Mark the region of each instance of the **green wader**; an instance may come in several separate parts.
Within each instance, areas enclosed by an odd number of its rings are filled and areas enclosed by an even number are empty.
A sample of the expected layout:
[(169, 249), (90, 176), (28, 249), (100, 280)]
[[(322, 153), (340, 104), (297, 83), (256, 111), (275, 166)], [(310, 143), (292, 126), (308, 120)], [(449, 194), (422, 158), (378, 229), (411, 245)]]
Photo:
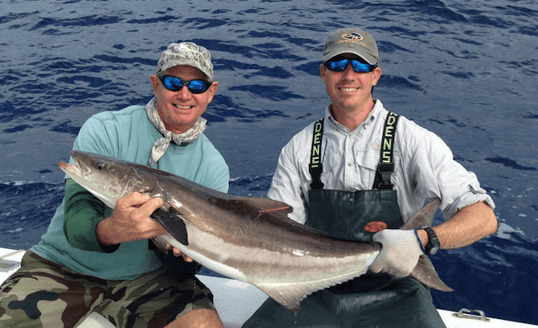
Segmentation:
[[(399, 279), (387, 274), (378, 274), (368, 273), (353, 280), (312, 294), (301, 302), (301, 309), (296, 315), (270, 298), (248, 319), (242, 328), (259, 327), (301, 327), (400, 328), (441, 328), (446, 327), (433, 304), (429, 289), (411, 277)], [(325, 190), (320, 180), (321, 164), (315, 157), (315, 148), (317, 143), (321, 144), (321, 138), (314, 138), (311, 165), (313, 181), (309, 195), (310, 214), (306, 224), (335, 237), (364, 242), (372, 242), (372, 234), (385, 228), (398, 229), (403, 223), (397, 201), (396, 192), (390, 182), (390, 175), (393, 169), (392, 160), (392, 137), (386, 133), (395, 132), (397, 115), (390, 113), (385, 126), (383, 143), (389, 145), (388, 153), (382, 149), (381, 161), (374, 185), (375, 190), (349, 192), (337, 190)], [(322, 134), (323, 123), (321, 119), (321, 129), (315, 128), (314, 134), (318, 133)], [(391, 116), (394, 130), (390, 130)]]

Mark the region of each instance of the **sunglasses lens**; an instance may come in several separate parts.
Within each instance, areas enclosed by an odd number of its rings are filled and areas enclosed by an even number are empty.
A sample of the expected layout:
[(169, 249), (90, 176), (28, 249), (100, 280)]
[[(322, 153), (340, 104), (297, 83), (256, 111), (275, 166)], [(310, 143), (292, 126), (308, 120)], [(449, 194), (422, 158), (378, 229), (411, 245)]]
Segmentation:
[(327, 68), (333, 71), (340, 72), (345, 70), (347, 66), (348, 62), (348, 59), (344, 59), (340, 60), (331, 60), (327, 61)]
[(166, 89), (175, 92), (179, 91), (183, 86), (183, 82), (181, 79), (171, 76), (164, 76), (161, 80)]
[(370, 72), (371, 70), (371, 65), (366, 63), (362, 63), (356, 60), (353, 60), (351, 61), (353, 69), (355, 72), (362, 73)]
[(372, 65), (365, 63), (363, 63), (355, 59), (331, 59), (325, 63), (327, 68), (332, 71), (341, 72), (345, 70), (349, 62), (351, 62), (354, 71), (358, 73), (364, 73), (372, 71)]
[(208, 88), (212, 84), (204, 80), (198, 80), (184, 81), (178, 77), (166, 75), (167, 76), (160, 77), (160, 79), (165, 88), (171, 91), (175, 92), (180, 91), (182, 87), (186, 84), (189, 91), (194, 94), (204, 93)]
[(190, 80), (187, 86), (190, 92), (194, 94), (198, 94), (203, 93), (209, 88), (209, 84), (207, 81), (203, 80)]

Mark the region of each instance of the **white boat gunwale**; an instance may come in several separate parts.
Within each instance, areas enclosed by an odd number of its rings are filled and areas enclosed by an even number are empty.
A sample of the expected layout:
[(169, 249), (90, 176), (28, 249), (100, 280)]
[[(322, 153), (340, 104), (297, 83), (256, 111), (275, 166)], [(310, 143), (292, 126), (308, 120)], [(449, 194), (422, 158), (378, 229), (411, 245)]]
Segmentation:
[[(226, 328), (239, 328), (267, 298), (267, 295), (255, 287), (247, 283), (231, 279), (202, 275), (197, 276), (212, 292), (215, 298), (214, 302), (218, 312), (222, 319)], [(457, 312), (442, 310), (438, 310), (447, 328), (479, 328), (483, 327), (492, 328), (538, 328), (538, 326), (514, 321), (509, 321), (488, 317), (481, 310), (470, 310), (463, 308)], [(18, 269), (25, 250), (16, 250), (0, 247), (0, 284)], [(96, 313), (92, 313), (85, 321), (80, 324), (77, 328), (115, 328), (108, 320)], [(241, 303), (241, 307), (236, 305)]]

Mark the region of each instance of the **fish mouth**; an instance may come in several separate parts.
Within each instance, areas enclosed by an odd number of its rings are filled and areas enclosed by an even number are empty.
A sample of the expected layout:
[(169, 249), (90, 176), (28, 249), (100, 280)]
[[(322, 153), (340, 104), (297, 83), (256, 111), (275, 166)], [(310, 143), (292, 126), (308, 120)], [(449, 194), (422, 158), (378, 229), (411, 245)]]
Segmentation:
[(76, 166), (68, 163), (63, 162), (59, 162), (59, 165), (58, 163), (59, 168), (67, 174), (72, 177), (75, 176), (82, 176), (82, 173), (80, 169), (79, 170), (79, 165), (75, 158), (75, 160)]

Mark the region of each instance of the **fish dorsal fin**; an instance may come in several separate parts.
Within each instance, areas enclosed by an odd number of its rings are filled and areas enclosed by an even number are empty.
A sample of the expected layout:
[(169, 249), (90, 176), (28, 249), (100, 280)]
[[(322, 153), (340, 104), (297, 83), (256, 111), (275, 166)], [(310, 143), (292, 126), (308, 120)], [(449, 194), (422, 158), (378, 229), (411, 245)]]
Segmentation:
[[(442, 291), (449, 292), (454, 290), (446, 285), (439, 277), (429, 257), (425, 255), (421, 255), (417, 264), (410, 275), (422, 283), (432, 288)], [(411, 217), (400, 229), (408, 230), (432, 225), (433, 218), (440, 204), (440, 199), (438, 198), (429, 203)]]
[(434, 216), (438, 208), (440, 203), (440, 199), (438, 198), (429, 203), (421, 209), (414, 214), (410, 219), (406, 221), (400, 229), (405, 230), (409, 230), (422, 227), (431, 226), (433, 221)]

